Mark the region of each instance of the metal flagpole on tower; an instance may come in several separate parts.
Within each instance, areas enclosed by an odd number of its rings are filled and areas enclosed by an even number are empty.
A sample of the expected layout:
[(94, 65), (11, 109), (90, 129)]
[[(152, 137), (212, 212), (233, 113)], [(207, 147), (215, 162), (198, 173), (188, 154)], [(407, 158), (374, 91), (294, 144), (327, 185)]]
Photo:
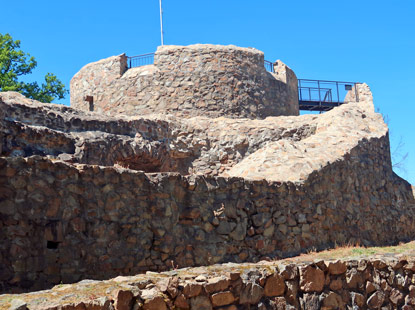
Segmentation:
[(162, 0), (159, 0), (160, 12), (160, 19), (161, 35), (161, 43), (162, 47), (164, 45), (163, 32), (163, 21), (162, 17), (163, 19), (162, 13), (163, 15), (162, 6)]

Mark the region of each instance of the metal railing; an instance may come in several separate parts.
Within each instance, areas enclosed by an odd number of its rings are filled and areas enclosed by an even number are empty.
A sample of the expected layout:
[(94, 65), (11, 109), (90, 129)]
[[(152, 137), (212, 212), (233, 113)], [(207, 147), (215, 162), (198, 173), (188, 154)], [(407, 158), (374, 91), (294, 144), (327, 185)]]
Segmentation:
[(355, 85), (360, 83), (352, 82), (329, 81), (323, 80), (298, 79), (298, 93), (300, 110), (306, 110), (327, 111), (344, 103), (345, 98), (349, 91), (354, 90), (354, 98), (359, 101), (357, 89)]
[(155, 53), (146, 53), (148, 54), (144, 54), (135, 56), (127, 57), (128, 59), (128, 68), (138, 67), (140, 66), (149, 65), (154, 63), (154, 57)]
[(264, 66), (267, 71), (274, 73), (274, 63), (270, 62), (271, 61), (264, 60)]
[[(146, 53), (148, 54), (144, 54), (135, 56), (131, 56), (127, 57), (127, 62), (128, 68), (138, 67), (140, 66), (149, 65), (154, 63), (154, 57), (155, 53)], [(274, 72), (274, 63), (270, 62), (271, 61), (264, 60), (264, 66), (268, 72)]]

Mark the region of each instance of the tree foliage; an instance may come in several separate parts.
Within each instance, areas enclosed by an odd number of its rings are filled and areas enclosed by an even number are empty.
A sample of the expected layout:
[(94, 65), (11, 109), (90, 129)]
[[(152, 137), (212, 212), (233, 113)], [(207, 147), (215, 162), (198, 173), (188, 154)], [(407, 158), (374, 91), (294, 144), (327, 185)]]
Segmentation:
[(0, 32), (0, 91), (16, 91), (21, 93), (27, 97), (43, 102), (51, 102), (55, 99), (63, 99), (67, 93), (65, 86), (53, 73), (47, 73), (45, 77), (45, 82), (40, 85), (36, 82), (27, 83), (19, 80), (21, 76), (30, 74), (37, 65), (35, 58), (20, 50), (20, 40), (13, 41), (13, 38), (8, 34), (2, 35)]

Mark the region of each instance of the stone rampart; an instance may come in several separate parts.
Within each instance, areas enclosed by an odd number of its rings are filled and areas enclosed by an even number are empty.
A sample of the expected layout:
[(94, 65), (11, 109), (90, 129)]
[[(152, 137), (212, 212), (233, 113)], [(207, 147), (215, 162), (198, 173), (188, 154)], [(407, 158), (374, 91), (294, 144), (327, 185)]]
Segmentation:
[(1, 140), (0, 175), (0, 283), (2, 291), (13, 288), (38, 289), (62, 282), (67, 283), (86, 278), (101, 279), (151, 270), (160, 271), (178, 267), (208, 265), (224, 262), (255, 262), (261, 259), (286, 257), (313, 249), (329, 248), (337, 244), (385, 245), (413, 239), (415, 235), (415, 204), (411, 186), (392, 172), (387, 128), (380, 115), (374, 112), (368, 85), (360, 85), (359, 90), (367, 100), (346, 104), (322, 115), (272, 117), (262, 120), (193, 117), (183, 119), (175, 116), (111, 117), (52, 104), (43, 104), (14, 93), (0, 93), (0, 134)]
[[(75, 108), (109, 114), (143, 115), (153, 113), (178, 114), (182, 116), (203, 116), (214, 117), (225, 116), (233, 118), (257, 118), (262, 119), (268, 116), (289, 115), (299, 115), (298, 100), (297, 79), (293, 71), (280, 61), (275, 63), (275, 73), (267, 72), (264, 66), (264, 54), (254, 48), (241, 48), (233, 46), (205, 45), (198, 44), (189, 46), (163, 46), (158, 48), (154, 57), (154, 65), (149, 65), (127, 69), (127, 57), (123, 55), (111, 57), (85, 66), (71, 79), (71, 106)], [(93, 97), (93, 103), (85, 101), (86, 96)]]
[[(107, 165), (111, 166), (117, 163), (123, 166), (147, 172), (173, 172), (218, 175), (225, 172), (248, 155), (256, 151), (268, 143), (282, 139), (298, 141), (312, 135), (316, 127), (312, 116), (292, 117), (281, 119), (254, 120), (242, 119), (235, 120), (223, 118), (212, 119), (204, 117), (196, 117), (185, 119), (155, 115), (145, 117), (125, 118), (112, 118), (56, 105), (37, 104), (16, 93), (5, 93), (0, 96), (0, 107), (8, 116), (6, 120), (6, 129), (2, 131), (6, 137), (3, 147), (3, 154), (13, 156), (48, 155), (78, 163)], [(111, 151), (102, 152), (103, 149)]]

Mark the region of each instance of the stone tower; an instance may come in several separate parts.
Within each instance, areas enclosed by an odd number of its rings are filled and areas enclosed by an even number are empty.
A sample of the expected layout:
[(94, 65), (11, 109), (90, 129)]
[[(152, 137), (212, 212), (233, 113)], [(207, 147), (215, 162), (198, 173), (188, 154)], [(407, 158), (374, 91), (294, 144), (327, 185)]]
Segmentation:
[(273, 64), (274, 72), (268, 72), (264, 67), (264, 53), (256, 49), (227, 46), (198, 44), (189, 46), (160, 46), (154, 54), (154, 64), (133, 68), (127, 68), (127, 55), (114, 56), (85, 66), (71, 79), (71, 107), (111, 114), (141, 115), (155, 113), (165, 113), (186, 116), (199, 116), (262, 119), (268, 116), (295, 115), (299, 114), (298, 101), (297, 79), (293, 71), (280, 61)]

